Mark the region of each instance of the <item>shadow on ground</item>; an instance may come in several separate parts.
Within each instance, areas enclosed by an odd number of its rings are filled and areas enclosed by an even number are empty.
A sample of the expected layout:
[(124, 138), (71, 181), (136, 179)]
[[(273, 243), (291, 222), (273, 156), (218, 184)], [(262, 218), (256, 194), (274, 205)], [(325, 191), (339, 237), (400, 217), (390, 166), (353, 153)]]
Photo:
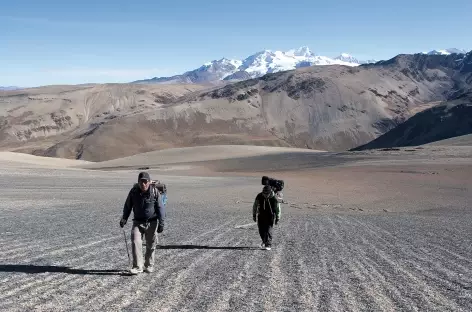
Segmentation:
[(231, 250), (259, 250), (260, 248), (255, 247), (235, 246), (216, 246), (196, 245), (159, 245), (161, 246), (156, 246), (156, 249), (213, 249), (226, 250), (224, 249)]
[(130, 275), (126, 271), (109, 269), (110, 270), (97, 270), (75, 269), (63, 266), (52, 266), (30, 265), (22, 265), (4, 264), (0, 264), (0, 272), (16, 272), (34, 274), (51, 272), (52, 273), (65, 273), (69, 274), (90, 275)]

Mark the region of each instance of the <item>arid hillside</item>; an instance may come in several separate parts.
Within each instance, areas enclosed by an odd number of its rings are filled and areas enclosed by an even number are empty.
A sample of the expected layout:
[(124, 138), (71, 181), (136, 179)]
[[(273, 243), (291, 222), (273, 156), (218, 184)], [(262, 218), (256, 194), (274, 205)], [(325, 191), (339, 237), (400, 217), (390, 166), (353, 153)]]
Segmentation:
[(417, 114), (380, 137), (364, 145), (358, 147), (352, 150), (359, 150), (422, 145), (438, 141), (438, 145), (447, 144), (444, 141), (452, 142), (453, 146), (458, 136), (464, 136), (472, 133), (472, 92), (458, 98), (433, 107)]
[[(126, 137), (118, 132), (116, 140), (113, 136), (104, 139), (109, 143), (103, 146), (94, 146), (93, 141), (89, 147), (87, 138), (96, 137), (98, 130), (114, 121), (120, 120), (119, 124), (123, 133), (132, 130), (127, 135), (134, 141), (139, 139), (141, 132), (137, 131), (130, 117), (161, 108), (164, 104), (174, 101), (184, 94), (205, 88), (199, 85), (181, 85), (177, 86), (167, 85), (149, 85), (141, 86), (130, 84), (107, 84), (99, 85), (51, 86), (21, 90), (0, 92), (0, 146), (4, 150), (11, 150), (24, 151), (32, 154), (73, 158), (81, 158), (82, 149), (86, 150), (90, 148), (107, 149), (121, 141), (120, 149), (126, 147)], [(144, 138), (140, 141), (146, 141), (150, 138)]]
[(470, 89), (472, 82), (470, 65), (472, 56), (468, 55), (400, 55), (390, 60), (354, 68), (343, 66), (315, 66), (277, 73), (220, 87), (197, 85), (150, 85), (116, 84), (48, 87), (26, 90), (0, 92), (0, 147), (4, 150), (19, 151), (39, 155), (102, 161), (165, 148), (206, 145), (243, 144), (306, 148), (333, 151), (347, 150), (370, 142), (419, 112), (454, 98)]

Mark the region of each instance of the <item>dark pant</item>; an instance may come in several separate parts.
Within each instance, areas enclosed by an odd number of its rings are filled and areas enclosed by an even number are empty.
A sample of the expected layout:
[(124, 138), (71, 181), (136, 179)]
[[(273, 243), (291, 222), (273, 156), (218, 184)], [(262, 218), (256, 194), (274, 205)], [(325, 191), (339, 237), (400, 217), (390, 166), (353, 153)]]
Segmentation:
[(266, 247), (270, 247), (272, 243), (272, 234), (273, 224), (271, 220), (264, 220), (259, 219), (258, 222), (259, 233), (262, 240)]

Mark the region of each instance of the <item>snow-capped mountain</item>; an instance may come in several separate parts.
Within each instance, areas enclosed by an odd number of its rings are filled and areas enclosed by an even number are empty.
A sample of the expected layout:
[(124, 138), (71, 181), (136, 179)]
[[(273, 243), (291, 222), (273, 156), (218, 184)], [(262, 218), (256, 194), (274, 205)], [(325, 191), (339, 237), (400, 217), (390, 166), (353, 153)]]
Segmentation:
[(467, 52), (466, 50), (454, 48), (447, 48), (449, 49), (444, 49), (434, 50), (427, 52), (423, 52), (423, 54), (434, 55), (441, 55), (460, 54), (466, 54)]
[(241, 66), (242, 62), (238, 60), (231, 60), (224, 58), (220, 59), (209, 62), (194, 70), (186, 72), (184, 74), (167, 77), (157, 77), (150, 79), (140, 80), (133, 82), (136, 83), (200, 83), (216, 81), (223, 80), (227, 76), (232, 74), (236, 72), (240, 66)]
[[(212, 83), (220, 81), (243, 80), (260, 77), (268, 73), (272, 73), (317, 65), (334, 65), (357, 66), (369, 63), (376, 63), (378, 60), (359, 60), (350, 54), (342, 53), (334, 58), (317, 55), (306, 46), (295, 49), (292, 49), (285, 52), (281, 51), (264, 50), (251, 55), (242, 60), (235, 60), (224, 58), (206, 63), (200, 67), (182, 74), (169, 77), (156, 77), (149, 79), (134, 81), (134, 83)], [(437, 50), (422, 53), (432, 55), (448, 55), (453, 53), (466, 54), (465, 50), (453, 48)]]
[(359, 60), (351, 55), (346, 53), (343, 53), (333, 59), (337, 60), (353, 64), (358, 64), (360, 65), (365, 64), (369, 64), (378, 62), (379, 61), (374, 59), (366, 60)]
[(297, 49), (292, 49), (287, 52), (266, 50), (258, 52), (249, 56), (243, 60), (231, 60), (224, 58), (206, 63), (202, 66), (194, 70), (186, 72), (184, 74), (168, 77), (155, 78), (136, 81), (133, 83), (195, 83), (212, 82), (224, 80), (241, 80), (260, 77), (268, 73), (290, 70), (302, 67), (317, 65), (336, 65), (357, 66), (364, 63), (347, 54), (343, 54), (336, 58), (316, 55), (308, 47), (304, 46)]
[(317, 56), (307, 47), (301, 47), (295, 50), (290, 50), (286, 52), (266, 50), (262, 51), (250, 56), (242, 61), (242, 65), (239, 67), (239, 71), (245, 71), (253, 78), (262, 76), (268, 73), (290, 70), (301, 67), (317, 65), (331, 65), (336, 64), (350, 66), (358, 66), (359, 62), (351, 62), (346, 60), (334, 59), (324, 56)]
[(335, 60), (339, 60), (345, 62), (351, 63), (360, 64), (360, 63), (356, 58), (351, 55), (346, 53), (342, 53), (342, 54), (334, 58)]

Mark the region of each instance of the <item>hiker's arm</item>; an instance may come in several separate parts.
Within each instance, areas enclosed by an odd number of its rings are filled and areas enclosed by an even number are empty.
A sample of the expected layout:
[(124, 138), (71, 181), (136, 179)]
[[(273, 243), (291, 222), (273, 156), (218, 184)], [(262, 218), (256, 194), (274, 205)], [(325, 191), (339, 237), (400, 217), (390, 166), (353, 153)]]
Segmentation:
[(123, 208), (123, 213), (122, 218), (126, 220), (128, 219), (131, 213), (132, 209), (131, 190), (128, 194), (128, 195)]
[(256, 221), (256, 217), (259, 210), (259, 202), (257, 198), (257, 196), (253, 204), (253, 219), (255, 223)]
[(159, 225), (160, 227), (164, 227), (165, 219), (165, 207), (162, 200), (162, 196), (160, 193), (157, 197), (157, 199), (154, 203), (154, 207), (159, 221)]
[(275, 211), (276, 213), (276, 219), (279, 220), (281, 215), (281, 206), (280, 202), (277, 202)]

